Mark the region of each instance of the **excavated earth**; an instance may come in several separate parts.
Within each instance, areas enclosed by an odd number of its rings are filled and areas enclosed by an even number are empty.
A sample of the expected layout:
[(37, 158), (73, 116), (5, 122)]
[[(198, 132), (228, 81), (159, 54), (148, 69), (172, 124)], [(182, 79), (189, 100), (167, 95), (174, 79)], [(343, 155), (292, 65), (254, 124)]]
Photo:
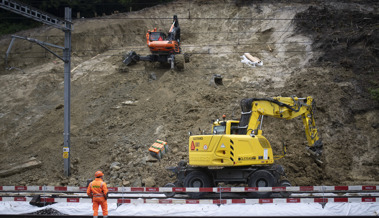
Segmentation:
[[(102, 170), (110, 186), (162, 186), (174, 180), (164, 168), (175, 165), (181, 160), (188, 160), (188, 131), (198, 135), (201, 131), (210, 132), (211, 122), (225, 114), (230, 119), (240, 119), (240, 102), (243, 98), (284, 96), (313, 97), (316, 102), (316, 123), (324, 145), (322, 157), (317, 161), (306, 150), (306, 142), (301, 119), (281, 120), (268, 117), (264, 120), (263, 133), (271, 143), (275, 154), (280, 154), (283, 141), (288, 147), (288, 155), (276, 162), (285, 166), (287, 176), (293, 185), (379, 185), (379, 102), (370, 93), (379, 87), (378, 63), (378, 1), (372, 1), (201, 1), (188, 1), (180, 0), (135, 12), (115, 14), (91, 19), (75, 19), (72, 35), (71, 93), (71, 176), (67, 178), (63, 175), (64, 163), (62, 155), (63, 143), (64, 103), (63, 62), (39, 46), (28, 41), (16, 40), (6, 66), (3, 61), (0, 66), (0, 142), (1, 166), (0, 185), (28, 185), (85, 186), (96, 170)], [(124, 66), (122, 62), (124, 55), (131, 50), (143, 55), (149, 54), (145, 39), (146, 31), (155, 27), (168, 32), (174, 14), (178, 15), (181, 31), (182, 50), (190, 58), (183, 71), (171, 70), (164, 64), (141, 62), (131, 66)], [(64, 32), (43, 25), (36, 29), (20, 32), (16, 34), (63, 46)], [(168, 142), (169, 152), (159, 161), (149, 155), (148, 148), (157, 138)], [(263, 60), (263, 66), (252, 67), (241, 62), (241, 57), (245, 51)], [(0, 38), (0, 53), (5, 54), (12, 38), (8, 35)], [(222, 76), (222, 84), (214, 84), (212, 78), (216, 73)], [(61, 56), (62, 51), (52, 48)], [(37, 164), (24, 165), (33, 161)]]

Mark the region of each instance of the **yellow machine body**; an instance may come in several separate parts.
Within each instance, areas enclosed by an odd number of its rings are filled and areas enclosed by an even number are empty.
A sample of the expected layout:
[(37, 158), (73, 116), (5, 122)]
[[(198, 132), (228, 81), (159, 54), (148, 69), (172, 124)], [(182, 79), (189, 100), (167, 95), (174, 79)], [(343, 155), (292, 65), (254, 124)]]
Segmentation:
[(188, 149), (189, 153), (189, 165), (196, 166), (221, 167), (226, 166), (270, 165), (274, 164), (274, 159), (279, 159), (285, 155), (285, 146), (282, 156), (274, 156), (271, 146), (267, 139), (262, 134), (262, 128), (263, 116), (269, 116), (284, 119), (291, 119), (300, 116), (302, 117), (309, 149), (321, 154), (322, 143), (319, 139), (318, 134), (313, 115), (313, 101), (312, 97), (303, 98), (291, 97), (277, 97), (268, 99), (246, 99), (246, 102), (241, 103), (242, 111), (241, 121), (233, 120), (215, 121), (212, 126), (212, 134), (208, 135), (198, 135), (190, 136)]
[(274, 164), (274, 159), (272, 149), (266, 138), (260, 135), (253, 137), (246, 135), (201, 135), (197, 136), (191, 136), (189, 140), (189, 164), (195, 166), (236, 166), (257, 165)]

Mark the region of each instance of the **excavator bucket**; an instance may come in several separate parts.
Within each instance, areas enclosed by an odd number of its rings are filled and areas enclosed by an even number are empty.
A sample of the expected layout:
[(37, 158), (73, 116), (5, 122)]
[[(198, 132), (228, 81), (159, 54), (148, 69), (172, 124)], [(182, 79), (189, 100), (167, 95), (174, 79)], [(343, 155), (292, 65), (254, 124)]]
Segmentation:
[(125, 55), (124, 58), (123, 63), (127, 65), (127, 66), (135, 63), (138, 61), (139, 61), (140, 57), (139, 59), (139, 55), (137, 55), (135, 51), (131, 51)]

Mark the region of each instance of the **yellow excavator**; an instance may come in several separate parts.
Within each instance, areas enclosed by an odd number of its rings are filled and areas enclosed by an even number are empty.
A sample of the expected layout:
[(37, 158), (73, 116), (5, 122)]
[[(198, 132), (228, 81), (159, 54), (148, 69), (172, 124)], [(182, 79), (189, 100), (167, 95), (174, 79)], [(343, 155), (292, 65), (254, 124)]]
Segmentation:
[[(176, 176), (177, 181), (165, 185), (169, 187), (213, 187), (218, 185), (218, 183), (233, 184), (245, 184), (250, 187), (260, 187), (291, 186), (290, 182), (286, 180), (282, 180), (281, 177), (285, 176), (284, 169), (281, 165), (274, 164), (275, 160), (282, 158), (286, 153), (286, 148), (283, 144), (283, 154), (274, 156), (270, 142), (262, 135), (262, 125), (264, 116), (268, 116), (288, 120), (301, 116), (302, 118), (308, 144), (307, 148), (314, 156), (321, 156), (323, 143), (319, 137), (314, 118), (315, 103), (312, 97), (300, 98), (295, 96), (291, 97), (257, 98), (242, 99), (241, 103), (241, 116), (240, 120), (217, 120), (213, 122), (211, 134), (193, 135), (189, 136), (189, 163), (183, 161), (179, 162), (178, 166), (166, 168), (172, 172), (172, 176)], [(250, 195), (257, 197), (267, 197), (272, 193), (260, 192), (255, 192)], [(190, 197), (197, 198), (201, 197), (202, 193), (193, 193), (188, 193)], [(284, 196), (288, 196), (288, 192), (280, 192)], [(176, 193), (167, 193), (166, 196), (172, 196)]]

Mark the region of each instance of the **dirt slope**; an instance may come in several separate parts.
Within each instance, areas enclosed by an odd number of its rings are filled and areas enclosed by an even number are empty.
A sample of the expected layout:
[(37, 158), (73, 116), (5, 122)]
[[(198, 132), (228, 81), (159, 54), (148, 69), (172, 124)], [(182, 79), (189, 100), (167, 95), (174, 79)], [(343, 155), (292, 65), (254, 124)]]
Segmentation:
[[(96, 170), (103, 170), (111, 186), (161, 186), (171, 181), (164, 167), (175, 165), (178, 161), (187, 159), (188, 131), (198, 134), (202, 130), (209, 132), (212, 119), (220, 118), (224, 113), (230, 118), (239, 118), (239, 103), (242, 98), (284, 96), (313, 96), (317, 103), (316, 122), (324, 143), (323, 164), (316, 163), (305, 151), (306, 142), (301, 120), (295, 119), (290, 121), (267, 118), (263, 125), (264, 134), (275, 148), (274, 152), (279, 153), (283, 141), (289, 146), (287, 157), (277, 162), (286, 168), (288, 179), (295, 185), (334, 185), (379, 184), (379, 156), (378, 151), (379, 103), (371, 98), (368, 90), (379, 87), (378, 71), (377, 32), (375, 25), (378, 15), (378, 3), (367, 1), (358, 1), (351, 3), (322, 1), (316, 6), (305, 3), (275, 3), (236, 1), (178, 1), (131, 13), (110, 15), (99, 19), (75, 20), (72, 43), (71, 155), (72, 177), (63, 178), (63, 63), (36, 45), (23, 41), (17, 41), (12, 49), (9, 65), (18, 69), (4, 70), (4, 63), (0, 67), (0, 137), (1, 169), (6, 169), (34, 157), (42, 162), (41, 166), (12, 175), (0, 177), (0, 185), (62, 185), (83, 186)], [(167, 32), (174, 14), (178, 14), (182, 35), (182, 47), (184, 52), (190, 54), (190, 61), (183, 71), (171, 71), (167, 66), (142, 62), (130, 67), (123, 66), (121, 61), (126, 51), (133, 50), (141, 54), (149, 54), (144, 38), (147, 30), (157, 27)], [(17, 34), (62, 45), (63, 32), (46, 27)], [(169, 143), (170, 152), (159, 163), (149, 156), (147, 149), (158, 138)], [(246, 51), (262, 59), (264, 66), (253, 68), (242, 63), (240, 57)], [(213, 74), (223, 75), (223, 86), (210, 85)], [(10, 41), (10, 37), (3, 37), (0, 42), (0, 53), (5, 53)]]

